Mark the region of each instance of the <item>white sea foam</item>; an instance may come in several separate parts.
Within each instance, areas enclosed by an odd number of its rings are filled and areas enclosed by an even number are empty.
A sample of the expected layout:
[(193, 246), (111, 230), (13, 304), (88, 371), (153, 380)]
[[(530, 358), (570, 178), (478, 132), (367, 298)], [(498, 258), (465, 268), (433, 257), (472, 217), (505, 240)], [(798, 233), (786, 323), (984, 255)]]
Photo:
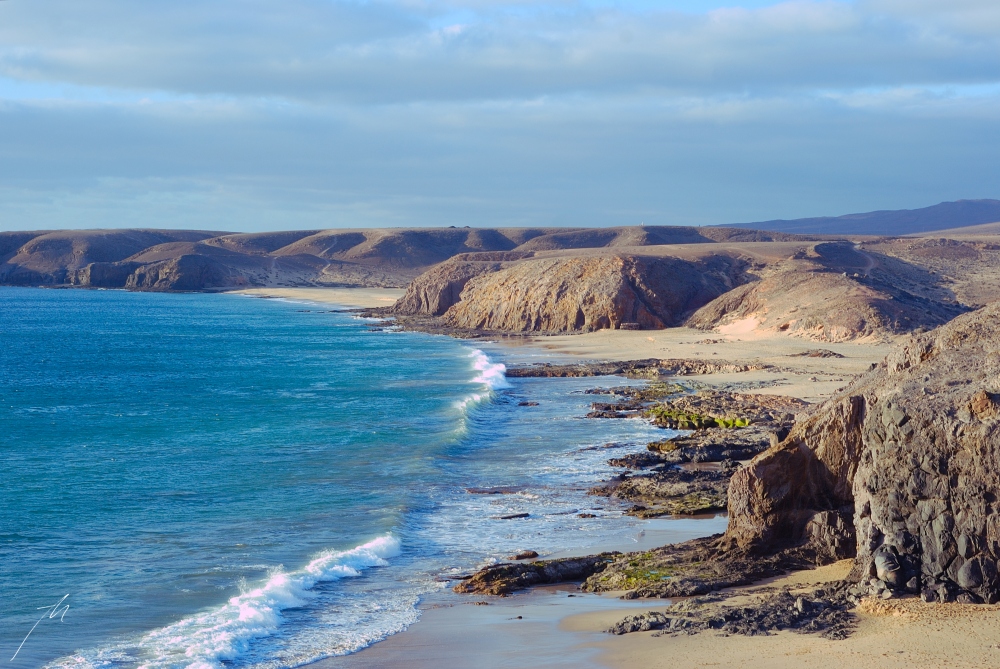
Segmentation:
[[(319, 583), (359, 576), (366, 568), (388, 565), (387, 559), (400, 553), (399, 541), (390, 536), (383, 536), (347, 551), (327, 551), (314, 558), (304, 568), (290, 572), (276, 571), (262, 584), (231, 598), (221, 607), (191, 616), (147, 634), (134, 643), (125, 643), (116, 649), (101, 649), (90, 658), (80, 655), (57, 661), (52, 667), (87, 667), (118, 666), (124, 657), (132, 656), (140, 669), (222, 669), (224, 661), (232, 661), (248, 652), (252, 640), (275, 635), (282, 622), (282, 610), (302, 606), (316, 596), (311, 590)], [(368, 645), (353, 639), (346, 652)], [(406, 607), (412, 609), (415, 599)], [(391, 628), (388, 633), (399, 631)]]
[(470, 407), (494, 396), (496, 390), (511, 387), (505, 376), (506, 368), (505, 364), (492, 362), (483, 351), (475, 349), (468, 355), (473, 361), (473, 368), (478, 374), (469, 382), (483, 386), (482, 390), (471, 394), (457, 403), (458, 408), (464, 411)]

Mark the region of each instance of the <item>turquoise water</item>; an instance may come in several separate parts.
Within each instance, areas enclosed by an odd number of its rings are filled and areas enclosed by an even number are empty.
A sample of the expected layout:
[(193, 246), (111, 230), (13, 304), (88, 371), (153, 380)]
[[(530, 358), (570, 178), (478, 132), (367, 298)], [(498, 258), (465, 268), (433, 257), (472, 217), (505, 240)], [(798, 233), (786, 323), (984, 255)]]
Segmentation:
[[(0, 288), (0, 589), (3, 603), (0, 648), (5, 663), (40, 618), (10, 667), (287, 667), (357, 650), (414, 622), (418, 597), (442, 586), (441, 573), (461, 572), (521, 548), (549, 551), (586, 546), (630, 529), (612, 502), (585, 496), (586, 484), (607, 473), (605, 441), (644, 444), (656, 431), (640, 421), (585, 421), (593, 379), (504, 380), (501, 365), (466, 343), (439, 336), (369, 331), (366, 321), (316, 305), (226, 295), (188, 295)], [(512, 495), (469, 494), (467, 487), (513, 486)], [(54, 618), (37, 608), (55, 604), (68, 594)], [(580, 520), (575, 513), (593, 509), (597, 519)], [(527, 519), (501, 520), (513, 513), (530, 513)], [(517, 406), (524, 400), (539, 401), (539, 407)]]

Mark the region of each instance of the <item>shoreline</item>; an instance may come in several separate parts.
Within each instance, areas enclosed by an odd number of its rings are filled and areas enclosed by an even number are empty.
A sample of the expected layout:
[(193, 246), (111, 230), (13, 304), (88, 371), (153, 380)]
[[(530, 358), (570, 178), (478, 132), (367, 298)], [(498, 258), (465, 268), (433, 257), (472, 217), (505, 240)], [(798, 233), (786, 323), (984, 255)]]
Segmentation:
[[(865, 600), (854, 612), (857, 628), (845, 641), (786, 631), (764, 636), (721, 636), (710, 632), (672, 637), (644, 631), (615, 637), (604, 630), (626, 616), (667, 607), (670, 599), (618, 601), (613, 593), (582, 593), (574, 583), (535, 587), (503, 598), (435, 593), (420, 601), (421, 618), (405, 630), (355, 653), (309, 664), (322, 669), (414, 665), (413, 669), (470, 665), (506, 667), (610, 667), (617, 669), (644, 667), (714, 666), (742, 668), (768, 658), (768, 667), (800, 667), (804, 659), (817, 669), (929, 666), (995, 667), (1000, 653), (1000, 610), (995, 606), (973, 605), (928, 606), (915, 597), (895, 598), (891, 601)], [(680, 328), (671, 330), (602, 332), (574, 335), (479, 338), (476, 346), (513, 364), (589, 364), (650, 358), (731, 361), (757, 360), (772, 365), (770, 369), (682, 377), (704, 387), (795, 397), (819, 403), (884, 357), (891, 342), (871, 342), (830, 344), (788, 337), (742, 338)], [(736, 593), (737, 599), (778, 587), (806, 592), (811, 587), (845, 578), (850, 560), (816, 569), (796, 572), (759, 582)], [(835, 354), (811, 357), (817, 349)], [(489, 606), (475, 604), (488, 599)]]
[[(309, 665), (321, 669), (391, 666), (404, 663), (419, 667), (464, 666), (459, 658), (477, 657), (478, 666), (609, 666), (622, 643), (630, 648), (632, 639), (609, 639), (604, 629), (625, 615), (664, 606), (669, 600), (620, 601), (614, 594), (583, 593), (577, 583), (532, 587), (504, 599), (440, 592), (421, 598), (419, 619), (404, 630), (352, 654), (318, 661)], [(888, 345), (856, 344), (821, 344), (803, 339), (775, 338), (765, 340), (717, 336), (698, 330), (679, 328), (673, 330), (600, 332), (577, 335), (531, 336), (478, 338), (475, 345), (508, 365), (563, 364), (599, 365), (607, 362), (658, 357), (681, 358), (708, 364), (751, 359), (764, 363), (758, 368), (725, 373), (699, 374), (682, 377), (704, 387), (787, 395), (814, 402), (824, 399), (884, 356)], [(263, 289), (255, 294), (353, 306), (371, 298), (345, 290), (310, 289), (284, 293)], [(681, 537), (659, 536), (641, 546), (608, 545), (605, 549), (629, 552), (681, 541)], [(521, 609), (529, 611), (535, 625), (512, 626), (511, 621), (528, 622), (523, 610), (520, 619), (508, 614)], [(683, 537), (706, 536), (725, 529), (722, 525)], [(483, 649), (488, 647), (508, 649), (492, 655)], [(818, 349), (830, 358), (809, 357)], [(488, 600), (489, 606), (476, 606), (474, 602)]]
[[(618, 612), (641, 613), (649, 609), (649, 602), (643, 600), (625, 601), (618, 599), (619, 593), (584, 593), (576, 582), (536, 586), (505, 597), (456, 594), (448, 588), (423, 596), (418, 606), (420, 618), (404, 630), (348, 655), (327, 658), (305, 666), (317, 669), (370, 669), (405, 665), (411, 669), (438, 669), (442, 667), (541, 667), (595, 669), (605, 666), (598, 658), (604, 651), (599, 645), (605, 636), (604, 629), (567, 630), (563, 625), (570, 617), (592, 615), (615, 616)], [(607, 544), (599, 549), (647, 550), (666, 543), (676, 542), (704, 535), (700, 530), (667, 528), (668, 522), (650, 520), (632, 545)], [(572, 550), (545, 557), (558, 558), (579, 554)]]

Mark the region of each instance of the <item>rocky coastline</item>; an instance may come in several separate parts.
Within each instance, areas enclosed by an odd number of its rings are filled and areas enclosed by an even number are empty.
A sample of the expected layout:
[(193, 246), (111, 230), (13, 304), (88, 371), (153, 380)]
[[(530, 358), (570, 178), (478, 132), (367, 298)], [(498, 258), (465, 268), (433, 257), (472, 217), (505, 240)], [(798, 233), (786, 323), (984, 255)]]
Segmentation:
[[(995, 490), (1000, 489), (1000, 468), (994, 452), (1000, 433), (1000, 337), (993, 326), (1000, 314), (999, 304), (960, 317), (939, 329), (905, 340), (883, 361), (819, 407), (788, 398), (709, 391), (692, 392), (678, 383), (654, 382), (643, 388), (618, 388), (593, 392), (614, 400), (595, 404), (594, 419), (654, 418), (667, 428), (683, 420), (691, 432), (648, 445), (648, 451), (611, 461), (630, 470), (594, 488), (592, 494), (613, 496), (634, 503), (629, 513), (643, 517), (689, 514), (726, 508), (730, 518), (726, 533), (642, 552), (492, 565), (455, 585), (456, 592), (506, 595), (530, 584), (552, 582), (570, 571), (586, 592), (619, 592), (623, 598), (687, 598), (660, 611), (624, 619), (609, 630), (615, 634), (655, 630), (662, 634), (688, 634), (708, 630), (754, 635), (786, 629), (840, 639), (851, 635), (853, 612), (887, 598), (919, 598), (926, 602), (993, 603), (1000, 601), (1000, 524)], [(792, 571), (816, 567), (847, 559), (853, 562), (848, 578), (802, 595), (756, 589), (752, 602), (732, 603), (748, 596), (739, 588)], [(627, 376), (663, 379), (669, 375), (646, 376), (650, 370), (679, 367), (641, 362), (591, 368)], [(528, 368), (524, 375), (586, 375), (584, 366)], [(705, 419), (747, 417), (748, 427), (722, 427)]]

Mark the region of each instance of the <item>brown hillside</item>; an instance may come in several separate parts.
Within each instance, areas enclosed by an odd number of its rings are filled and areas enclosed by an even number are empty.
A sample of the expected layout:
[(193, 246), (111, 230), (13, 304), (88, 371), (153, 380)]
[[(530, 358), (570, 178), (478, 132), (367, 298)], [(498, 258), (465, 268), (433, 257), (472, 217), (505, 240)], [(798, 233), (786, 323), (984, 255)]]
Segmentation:
[(593, 258), (527, 259), (488, 271), (480, 271), (466, 283), (458, 302), (444, 313), (444, 321), (452, 327), (475, 330), (529, 332), (561, 332), (619, 328), (627, 322), (643, 328), (661, 328), (678, 324), (685, 314), (733, 287), (742, 274), (744, 264), (727, 256), (719, 256), (697, 263), (678, 259), (609, 255)]
[[(774, 238), (751, 230), (714, 229), (700, 236), (694, 228), (617, 228), (611, 229), (519, 228), (490, 229), (453, 227), (421, 229), (366, 229), (237, 234), (194, 231), (108, 230), (0, 233), (0, 283), (27, 285), (68, 285), (130, 288), (140, 290), (196, 290), (248, 286), (354, 285), (403, 287), (429, 267), (460, 254), (490, 252), (531, 251), (533, 245), (552, 251), (610, 247), (619, 248), (688, 241), (703, 243), (730, 239), (753, 240)], [(182, 264), (170, 263), (187, 257)]]
[(857, 251), (852, 243), (828, 242), (814, 245), (783, 262), (774, 264), (760, 272), (761, 279), (739, 287), (701, 308), (688, 320), (687, 325), (728, 334), (786, 334), (833, 342), (873, 336), (883, 336), (937, 327), (968, 309), (955, 302), (953, 294), (941, 285), (937, 277), (918, 267), (895, 258)]

